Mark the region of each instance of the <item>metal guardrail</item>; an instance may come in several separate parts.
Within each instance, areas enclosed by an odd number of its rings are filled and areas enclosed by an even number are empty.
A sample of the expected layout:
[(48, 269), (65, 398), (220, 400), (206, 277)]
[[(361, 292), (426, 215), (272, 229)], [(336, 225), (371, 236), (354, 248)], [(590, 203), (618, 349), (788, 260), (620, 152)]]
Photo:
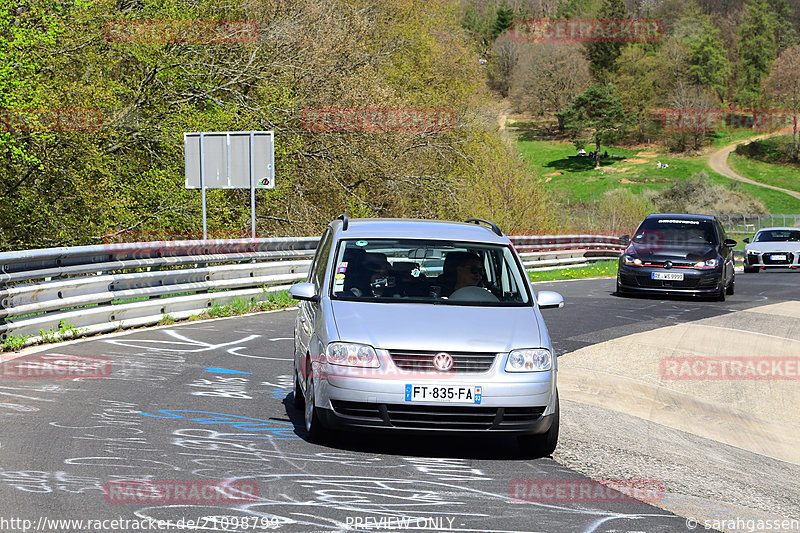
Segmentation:
[[(155, 324), (168, 315), (177, 320), (202, 313), (215, 305), (229, 304), (237, 300), (266, 301), (272, 292), (286, 290), (291, 284), (305, 279), (319, 237), (298, 238), (248, 239), (231, 239), (196, 241), (165, 241), (54, 248), (0, 253), (0, 341), (6, 341), (11, 335), (24, 345), (33, 344), (44, 337), (58, 339)], [(593, 261), (617, 258), (623, 248), (617, 237), (594, 235), (562, 235), (558, 236), (516, 236), (510, 237), (527, 268), (532, 270), (581, 266)]]

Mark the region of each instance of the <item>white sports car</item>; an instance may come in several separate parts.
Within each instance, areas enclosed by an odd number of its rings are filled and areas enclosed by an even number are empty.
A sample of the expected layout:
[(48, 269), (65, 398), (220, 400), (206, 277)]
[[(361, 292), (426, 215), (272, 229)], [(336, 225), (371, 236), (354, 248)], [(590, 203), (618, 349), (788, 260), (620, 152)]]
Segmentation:
[(800, 228), (782, 227), (773, 227), (759, 230), (751, 243), (749, 239), (744, 239), (746, 256), (744, 268), (744, 272), (753, 273), (768, 267), (790, 268), (795, 269), (800, 267)]

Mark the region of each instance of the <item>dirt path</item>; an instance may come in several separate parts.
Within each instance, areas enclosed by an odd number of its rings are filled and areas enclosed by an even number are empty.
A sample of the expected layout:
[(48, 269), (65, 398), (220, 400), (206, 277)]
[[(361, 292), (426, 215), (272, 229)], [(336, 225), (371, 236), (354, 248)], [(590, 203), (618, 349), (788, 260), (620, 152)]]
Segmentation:
[(735, 172), (728, 166), (727, 161), (729, 154), (735, 150), (738, 145), (756, 140), (783, 134), (791, 129), (785, 129), (780, 131), (748, 138), (729, 145), (711, 154), (708, 162), (711, 169), (716, 172), (726, 177), (754, 185), (775, 190), (786, 193), (795, 198), (800, 199), (800, 193), (790, 190), (754, 181), (744, 177)]

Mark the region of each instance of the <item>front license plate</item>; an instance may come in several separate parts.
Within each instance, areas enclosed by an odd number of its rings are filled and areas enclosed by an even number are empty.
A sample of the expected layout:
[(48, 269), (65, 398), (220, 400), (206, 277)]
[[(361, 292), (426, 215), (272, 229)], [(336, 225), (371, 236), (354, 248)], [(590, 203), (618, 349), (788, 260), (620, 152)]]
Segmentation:
[(770, 259), (776, 261), (785, 261), (787, 258), (787, 256), (778, 254), (779, 255), (774, 254), (770, 256)]
[(671, 273), (653, 272), (651, 275), (651, 279), (658, 280), (679, 281), (683, 281), (684, 277), (684, 273)]
[(428, 384), (424, 385), (405, 384), (405, 400), (411, 402), (418, 401), (458, 403), (480, 404), (482, 396), (482, 386), (445, 386)]

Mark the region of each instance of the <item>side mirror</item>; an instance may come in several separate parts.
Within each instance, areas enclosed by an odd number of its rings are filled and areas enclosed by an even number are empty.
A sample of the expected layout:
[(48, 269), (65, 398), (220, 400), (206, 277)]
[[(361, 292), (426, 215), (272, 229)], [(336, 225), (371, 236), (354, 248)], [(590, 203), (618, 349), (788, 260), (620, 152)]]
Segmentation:
[(319, 296), (316, 292), (315, 284), (311, 283), (299, 283), (291, 286), (289, 289), (289, 295), (293, 298), (297, 300), (316, 302), (319, 302)]
[(560, 308), (564, 306), (564, 299), (560, 293), (549, 291), (539, 291), (537, 294), (537, 304), (540, 309)]
[(750, 243), (750, 239), (749, 238), (745, 238), (744, 237), (743, 242), (748, 244)]
[(622, 244), (627, 246), (630, 242), (630, 235), (626, 234), (625, 234), (621, 236), (620, 235), (619, 239), (621, 243)]
[[(724, 245), (730, 248), (732, 248), (736, 246), (737, 245), (737, 241), (732, 239), (725, 239), (724, 241)], [(745, 241), (747, 240), (746, 238)]]

